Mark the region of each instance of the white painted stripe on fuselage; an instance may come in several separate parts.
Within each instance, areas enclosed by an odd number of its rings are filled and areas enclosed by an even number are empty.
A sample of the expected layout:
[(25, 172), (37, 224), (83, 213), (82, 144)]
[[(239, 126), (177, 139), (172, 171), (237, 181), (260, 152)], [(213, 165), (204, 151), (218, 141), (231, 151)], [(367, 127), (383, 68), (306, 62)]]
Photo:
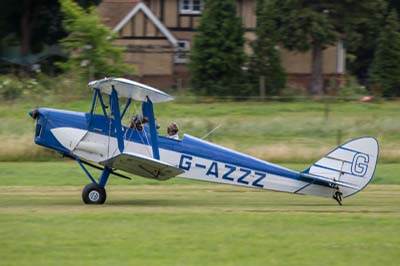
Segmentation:
[(93, 154), (97, 154), (101, 157), (105, 157), (105, 155), (107, 152), (107, 146), (103, 143), (95, 143), (88, 141), (81, 141), (77, 147), (75, 148), (75, 152), (79, 152), (79, 151)]
[(66, 148), (70, 150), (73, 150), (82, 139), (88, 131), (86, 130), (79, 129), (67, 127), (58, 127), (60, 128), (55, 128), (51, 129), (52, 134), (53, 134), (58, 141)]

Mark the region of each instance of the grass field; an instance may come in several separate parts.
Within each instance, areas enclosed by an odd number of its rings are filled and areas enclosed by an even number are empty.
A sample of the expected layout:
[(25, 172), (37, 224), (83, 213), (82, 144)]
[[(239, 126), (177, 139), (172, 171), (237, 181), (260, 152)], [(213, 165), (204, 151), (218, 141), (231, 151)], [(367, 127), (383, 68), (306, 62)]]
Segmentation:
[[(84, 185), (90, 181), (83, 172), (76, 162), (65, 158), (62, 162), (0, 162), (0, 186), (33, 186), (37, 185), (42, 186)], [(205, 184), (199, 181), (175, 178), (162, 182), (134, 176), (132, 180), (127, 180), (111, 176), (108, 184), (115, 185), (161, 185), (166, 184), (179, 185)], [(400, 185), (400, 164), (386, 164), (378, 163), (376, 172), (372, 180), (372, 184), (393, 184)], [(281, 165), (297, 171), (305, 170), (311, 164), (303, 164), (285, 163)], [(95, 177), (100, 176), (100, 171), (89, 169)]]
[[(280, 193), (179, 179), (162, 182), (134, 177), (132, 181), (111, 178), (107, 187), (108, 199), (104, 206), (84, 206), (81, 201), (82, 187), (89, 182), (77, 164), (65, 159), (60, 163), (60, 156), (33, 144), (34, 122), (26, 115), (29, 109), (38, 106), (85, 111), (89, 110), (91, 99), (64, 103), (60, 98), (45, 97), (39, 100), (0, 104), (0, 162), (0, 204), (0, 265), (309, 265), (400, 265), (400, 255), (400, 102), (360, 104), (355, 102), (330, 104), (309, 102), (298, 103), (258, 102), (212, 103), (172, 103), (156, 105), (156, 115), (163, 131), (169, 122), (176, 121), (184, 132), (200, 137), (217, 126), (221, 126), (208, 140), (273, 162), (293, 162), (283, 165), (295, 170), (302, 170), (339, 143), (351, 138), (366, 135), (376, 136), (380, 144), (380, 157), (374, 180), (364, 191), (344, 200), (344, 206), (339, 206), (331, 199)], [(36, 161), (54, 159), (50, 162), (14, 162), (27, 160)]]
[[(339, 206), (331, 199), (296, 195), (177, 179), (165, 182), (156, 182), (145, 179), (130, 181), (111, 179), (108, 190), (108, 202), (102, 206), (86, 206), (81, 203), (81, 187), (88, 182), (76, 165), (69, 163), (0, 163), (0, 265), (311, 265), (399, 265), (400, 259), (400, 186), (396, 178), (400, 165), (390, 164), (379, 165), (375, 181), (362, 192), (344, 200), (344, 206)], [(303, 169), (303, 164), (289, 164), (294, 169)]]
[[(174, 102), (155, 105), (156, 117), (161, 126), (160, 134), (165, 134), (166, 125), (175, 120), (181, 127), (180, 134), (186, 133), (199, 137), (203, 136), (215, 127), (220, 126), (207, 140), (247, 153), (262, 159), (277, 162), (295, 162), (308, 163), (317, 159), (343, 141), (353, 138), (367, 135), (376, 136), (380, 144), (380, 160), (384, 162), (400, 162), (400, 102), (395, 101), (380, 103), (363, 103), (353, 102), (328, 104), (315, 102), (294, 102), (290, 103), (270, 102), (239, 102), (217, 103), (188, 103)], [(91, 103), (90, 99), (66, 103), (45, 99), (37, 102), (22, 102), (11, 104), (1, 103), (0, 108), (0, 135), (4, 140), (0, 145), (0, 161), (48, 160), (54, 157), (43, 149), (34, 145), (33, 141), (34, 121), (27, 115), (30, 108), (40, 106), (81, 111), (89, 111)], [(128, 113), (132, 114), (136, 111), (133, 106)], [(136, 109), (140, 111), (140, 106), (136, 105)], [(127, 116), (126, 124), (131, 116)]]

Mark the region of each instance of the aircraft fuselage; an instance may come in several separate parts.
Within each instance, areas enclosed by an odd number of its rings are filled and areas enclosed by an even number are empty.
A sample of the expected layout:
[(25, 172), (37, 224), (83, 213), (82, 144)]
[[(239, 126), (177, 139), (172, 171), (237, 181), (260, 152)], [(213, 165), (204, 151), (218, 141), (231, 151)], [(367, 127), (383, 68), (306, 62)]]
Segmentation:
[[(316, 194), (328, 197), (332, 196), (332, 188), (311, 183), (302, 178), (299, 172), (293, 171), (214, 144), (185, 134), (182, 140), (177, 140), (162, 136), (158, 136), (158, 142), (160, 154), (160, 159), (186, 171), (178, 177), (258, 188), (305, 194)], [(103, 115), (44, 108), (40, 108), (35, 135), (35, 143), (60, 152), (64, 154), (77, 156), (82, 159), (98, 163), (102, 162), (119, 154), (118, 146), (115, 132), (110, 131), (110, 118)], [(141, 131), (123, 126), (122, 130), (124, 137), (125, 151), (152, 157), (151, 141), (148, 126)]]

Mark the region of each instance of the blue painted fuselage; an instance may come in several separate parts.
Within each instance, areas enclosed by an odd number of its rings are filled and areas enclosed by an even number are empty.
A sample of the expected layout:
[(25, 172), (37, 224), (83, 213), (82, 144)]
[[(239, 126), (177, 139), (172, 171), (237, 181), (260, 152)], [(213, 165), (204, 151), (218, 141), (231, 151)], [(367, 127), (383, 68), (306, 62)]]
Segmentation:
[[(299, 173), (255, 158), (208, 142), (185, 134), (182, 140), (176, 140), (161, 136), (158, 136), (158, 143), (161, 155), (161, 160), (166, 161), (186, 171), (181, 177), (197, 179), (214, 182), (224, 183), (261, 188), (266, 188), (268, 178), (273, 176), (295, 181), (300, 183), (290, 187), (287, 191), (294, 192), (296, 188), (306, 182)], [(110, 138), (116, 138), (116, 132), (111, 130), (111, 123), (109, 117), (102, 115), (45, 108), (40, 107), (35, 136), (35, 143), (60, 152), (64, 154), (70, 154), (74, 152), (61, 144), (51, 131), (58, 128), (70, 128), (88, 131), (88, 132)], [(151, 141), (149, 129), (146, 125), (142, 131), (126, 127), (122, 127), (124, 141), (140, 145), (148, 146), (151, 150)]]

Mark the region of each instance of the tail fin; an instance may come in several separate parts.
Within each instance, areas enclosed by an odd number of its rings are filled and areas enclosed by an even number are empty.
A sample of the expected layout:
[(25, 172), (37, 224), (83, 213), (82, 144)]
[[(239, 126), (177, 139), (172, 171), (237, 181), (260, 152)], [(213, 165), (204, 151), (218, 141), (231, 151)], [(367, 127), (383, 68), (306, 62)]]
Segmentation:
[[(340, 191), (343, 193), (343, 197), (348, 197), (360, 191), (365, 187), (366, 187), (373, 177), (378, 159), (379, 147), (377, 140), (372, 137), (361, 137), (347, 142), (339, 146), (335, 149), (327, 154), (302, 173), (334, 181), (333, 183), (339, 184)], [(342, 185), (341, 184), (348, 184), (348, 186)]]

